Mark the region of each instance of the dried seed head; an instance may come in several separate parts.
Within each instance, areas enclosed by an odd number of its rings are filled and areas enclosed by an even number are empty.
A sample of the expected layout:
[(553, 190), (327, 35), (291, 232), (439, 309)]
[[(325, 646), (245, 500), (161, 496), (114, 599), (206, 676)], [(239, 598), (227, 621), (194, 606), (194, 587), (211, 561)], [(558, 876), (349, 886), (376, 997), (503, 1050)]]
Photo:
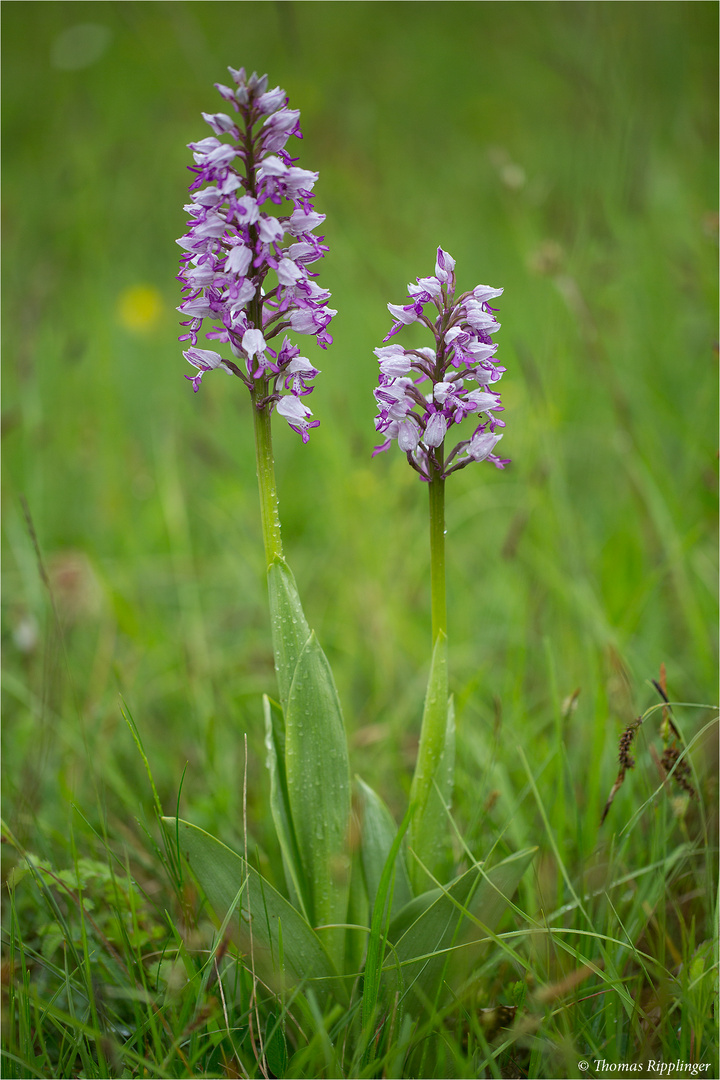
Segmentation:
[(636, 733), (642, 721), (639, 717), (629, 725), (623, 732), (620, 738), (619, 745), (619, 762), (622, 770), (634, 769), (636, 763), (634, 758), (630, 752)]
[(625, 777), (626, 771), (635, 767), (635, 759), (629, 753), (637, 731), (642, 723), (642, 717), (638, 717), (624, 730), (620, 738), (618, 755), (620, 767), (617, 777), (606, 802), (601, 818), (601, 825), (605, 820), (617, 792), (622, 785)]
[(691, 771), (686, 758), (680, 759), (680, 752), (676, 746), (670, 746), (665, 749), (660, 762), (667, 776), (672, 772), (672, 778), (682, 790), (686, 792), (692, 799), (697, 799), (697, 793), (691, 779)]

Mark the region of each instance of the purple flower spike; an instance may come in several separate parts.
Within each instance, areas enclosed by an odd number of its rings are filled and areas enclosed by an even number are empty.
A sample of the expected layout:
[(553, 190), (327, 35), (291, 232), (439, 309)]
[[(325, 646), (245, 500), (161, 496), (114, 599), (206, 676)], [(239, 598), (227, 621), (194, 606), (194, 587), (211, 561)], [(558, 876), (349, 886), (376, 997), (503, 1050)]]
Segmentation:
[[(504, 410), (495, 385), (506, 369), (495, 361), (496, 346), (491, 337), (501, 328), (488, 302), (500, 296), (504, 290), (482, 285), (455, 297), (455, 259), (438, 247), (434, 277), (418, 278), (416, 285), (408, 285), (409, 303), (403, 305), (387, 304), (395, 323), (384, 340), (388, 342), (403, 326), (417, 321), (427, 327), (435, 338), (435, 348), (406, 349), (397, 342), (374, 349), (380, 364), (379, 385), (374, 392), (378, 408), (374, 427), (385, 439), (372, 456), (386, 450), (395, 439), (411, 465), (426, 482), (438, 475), (443, 478), (475, 461), (488, 461), (501, 469), (510, 462), (492, 453), (503, 434), (495, 432), (506, 425), (496, 414)], [(470, 435), (446, 454), (445, 445), (451, 428), (472, 414), (482, 418)], [(435, 310), (426, 315), (425, 306), (432, 304)]]
[[(336, 311), (327, 305), (331, 295), (316, 283), (317, 274), (308, 269), (328, 252), (323, 237), (314, 234), (326, 217), (314, 210), (312, 190), (319, 174), (300, 168), (284, 147), (291, 135), (302, 139), (298, 111), (287, 108), (287, 95), (279, 87), (267, 90), (267, 77), (229, 68), (234, 87), (215, 84), (229, 112), (202, 113), (213, 134), (189, 145), (192, 156), (188, 231), (177, 241), (184, 252), (178, 277), (185, 296), (178, 309), (185, 317), (180, 341), (190, 343), (183, 355), (198, 373), (187, 376), (197, 393), (204, 373), (218, 367), (239, 377), (254, 394), (257, 407), (273, 407), (306, 442), (310, 428), (318, 426), (304, 399), (313, 389), (310, 381), (319, 373), (283, 333), (286, 329), (313, 336), (323, 349), (333, 340), (327, 328)], [(211, 349), (197, 348), (200, 330), (209, 341), (226, 345), (234, 360)]]

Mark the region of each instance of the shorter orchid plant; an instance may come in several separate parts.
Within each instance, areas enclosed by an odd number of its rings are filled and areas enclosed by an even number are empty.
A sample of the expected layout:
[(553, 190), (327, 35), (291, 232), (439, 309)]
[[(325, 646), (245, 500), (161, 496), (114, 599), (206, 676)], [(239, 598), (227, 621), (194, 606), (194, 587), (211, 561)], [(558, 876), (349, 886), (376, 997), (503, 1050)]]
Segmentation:
[[(407, 813), (399, 826), (378, 793), (358, 777), (352, 789), (343, 714), (329, 664), (305, 617), (296, 584), (283, 553), (272, 450), (271, 417), (276, 412), (306, 441), (317, 424), (307, 403), (317, 371), (292, 337), (312, 335), (323, 349), (331, 344), (329, 293), (318, 284), (315, 266), (327, 251), (312, 193), (318, 175), (301, 167), (285, 148), (291, 136), (301, 138), (298, 111), (290, 108), (284, 91), (241, 69), (229, 69), (234, 86), (216, 85), (228, 111), (202, 115), (213, 133), (190, 146), (194, 156), (187, 232), (180, 240), (184, 355), (196, 373), (187, 376), (197, 393), (206, 372), (219, 369), (242, 380), (251, 398), (278, 698), (264, 697), (265, 734), (270, 782), (269, 801), (286, 876), (282, 887), (267, 881), (246, 857), (189, 823), (173, 818), (164, 819), (180, 858), (188, 863), (220, 925), (223, 940), (229, 935), (267, 985), (351, 1008), (358, 1001), (358, 1056), (366, 1065), (379, 1048), (378, 1021), (394, 999), (393, 1017), (433, 1010), (445, 1000), (451, 970), (459, 979), (477, 957), (533, 856), (524, 850), (489, 869), (464, 851), (470, 869), (454, 875), (450, 809), (454, 770), (454, 713), (448, 685), (444, 499), (445, 479), (473, 462), (509, 463), (495, 455), (504, 425), (498, 383), (503, 373), (493, 338), (500, 327), (491, 304), (503, 291), (483, 285), (457, 295), (454, 259), (439, 248), (434, 274), (410, 286), (406, 305), (387, 305), (394, 321), (386, 342), (406, 325), (419, 322), (431, 333), (432, 344), (414, 349), (395, 342), (379, 347), (376, 430), (383, 439), (375, 454), (396, 442), (429, 490), (433, 648), (417, 758)], [(475, 427), (448, 449), (456, 428), (467, 422)]]

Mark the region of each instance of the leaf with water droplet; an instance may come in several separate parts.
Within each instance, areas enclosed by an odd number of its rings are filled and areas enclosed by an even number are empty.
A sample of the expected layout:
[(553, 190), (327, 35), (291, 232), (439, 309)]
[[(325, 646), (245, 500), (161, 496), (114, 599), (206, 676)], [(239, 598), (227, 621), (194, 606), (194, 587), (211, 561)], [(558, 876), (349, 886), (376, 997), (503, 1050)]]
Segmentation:
[(285, 760), (286, 756), (284, 716), (279, 705), (264, 694), (263, 705), (265, 725), (266, 764), (270, 773), (270, 805), (277, 837), (280, 845), (288, 892), (294, 905), (307, 919), (308, 889), (299, 853), (290, 811)]
[(310, 635), (310, 629), (304, 615), (294, 577), (286, 562), (280, 558), (275, 558), (268, 568), (268, 586), (273, 644), (280, 699), (285, 712), (289, 694), (298, 659)]
[[(336, 866), (346, 857), (350, 814), (350, 785), (347, 743), (340, 703), (328, 661), (312, 632), (297, 662), (285, 716), (286, 760), (289, 804), (310, 899), (308, 914), (314, 925), (347, 922), (348, 882), (339, 879)], [(328, 931), (324, 939), (331, 953), (339, 962), (343, 955), (343, 931)]]
[[(423, 715), (416, 767), (411, 788), (410, 801), (415, 805), (408, 836), (409, 844), (432, 874), (441, 880), (445, 877), (451, 864), (449, 816), (447, 810), (452, 798), (454, 763), (454, 741), (455, 729), (452, 699), (448, 698), (447, 644), (446, 634), (440, 632), (434, 647)], [(411, 879), (416, 894), (429, 886), (429, 879), (416, 860), (410, 859), (409, 866)]]
[[(355, 780), (358, 798), (361, 836), (361, 859), (370, 907), (374, 907), (378, 890), (388, 857), (398, 832), (397, 826), (387, 806), (376, 792), (357, 776)], [(395, 914), (413, 898), (406, 867), (405, 854), (401, 849), (394, 860), (392, 883), (392, 904), (391, 913)]]

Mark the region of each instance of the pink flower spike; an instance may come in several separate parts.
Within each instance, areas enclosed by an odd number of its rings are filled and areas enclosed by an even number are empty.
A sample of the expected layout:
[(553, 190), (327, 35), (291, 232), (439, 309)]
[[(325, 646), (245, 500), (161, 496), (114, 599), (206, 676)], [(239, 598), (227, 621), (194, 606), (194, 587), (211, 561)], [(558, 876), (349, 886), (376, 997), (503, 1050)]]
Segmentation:
[[(434, 347), (403, 348), (399, 343), (374, 349), (379, 363), (379, 384), (374, 392), (377, 408), (374, 426), (387, 440), (373, 452), (384, 451), (394, 439), (424, 482), (445, 477), (474, 461), (489, 461), (500, 469), (510, 462), (496, 458), (492, 450), (501, 436), (495, 432), (505, 424), (496, 414), (503, 411), (500, 395), (494, 387), (506, 369), (494, 360), (497, 347), (490, 337), (501, 327), (487, 302), (502, 294), (503, 290), (484, 285), (463, 294), (455, 303), (455, 261), (449, 253), (438, 247), (435, 276), (417, 278), (417, 285), (408, 286), (410, 303), (402, 305), (387, 304), (395, 323), (384, 341), (401, 331), (404, 326), (420, 321), (434, 333)], [(473, 415), (481, 414), (481, 421), (470, 437), (461, 438), (453, 448), (446, 447), (451, 430)], [(433, 321), (423, 313), (423, 305), (432, 299), (437, 309)]]
[[(204, 373), (219, 367), (241, 379), (263, 408), (272, 409), (285, 390), (291, 393), (278, 412), (291, 411), (293, 428), (307, 441), (308, 431), (318, 425), (297, 399), (311, 393), (317, 370), (299, 354), (300, 350), (287, 337), (277, 354), (267, 345), (283, 328), (312, 336), (323, 349), (333, 341), (327, 328), (336, 311), (328, 306), (331, 294), (316, 281), (317, 274), (308, 269), (326, 254), (328, 247), (314, 232), (326, 218), (315, 210), (313, 189), (319, 174), (301, 166), (286, 148), (289, 140), (302, 137), (299, 111), (289, 107), (286, 92), (279, 87), (268, 89), (268, 78), (242, 68), (228, 68), (233, 85), (215, 84), (225, 105), (222, 111), (202, 113), (213, 134), (189, 144), (193, 155), (187, 229), (178, 243), (183, 251), (178, 277), (184, 293), (179, 309), (184, 317), (179, 341), (190, 344), (185, 356), (200, 373), (189, 377), (196, 392)], [(209, 341), (227, 345), (238, 364), (224, 361), (214, 350), (197, 348), (200, 333)]]

